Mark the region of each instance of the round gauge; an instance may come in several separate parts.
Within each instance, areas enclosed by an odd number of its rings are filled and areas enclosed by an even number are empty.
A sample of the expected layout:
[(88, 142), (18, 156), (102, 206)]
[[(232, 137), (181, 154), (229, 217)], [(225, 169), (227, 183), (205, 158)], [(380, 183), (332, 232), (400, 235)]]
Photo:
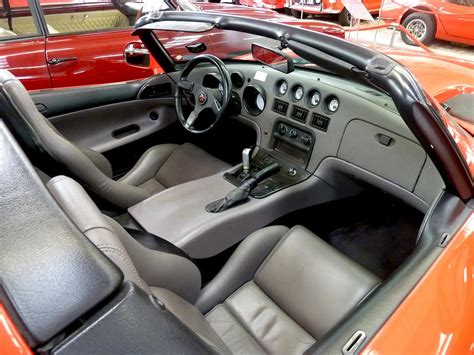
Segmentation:
[(304, 90), (302, 86), (297, 86), (294, 90), (294, 99), (297, 101), (301, 100), (304, 94)]
[(330, 113), (333, 113), (337, 111), (339, 107), (339, 101), (336, 97), (332, 96), (334, 97), (330, 97), (327, 103), (327, 108)]
[(316, 90), (312, 90), (309, 94), (308, 99), (309, 97), (309, 104), (314, 107), (318, 106), (320, 102), (321, 98), (321, 94)]
[(262, 95), (259, 93), (256, 98), (256, 107), (259, 109), (257, 110), (263, 111), (265, 107), (265, 101)]
[(288, 83), (284, 80), (279, 80), (276, 85), (276, 91), (277, 95), (282, 96), (286, 94), (288, 90)]
[(236, 89), (240, 89), (244, 84), (244, 78), (242, 74), (237, 72), (235, 72), (231, 74), (231, 80), (233, 85)]

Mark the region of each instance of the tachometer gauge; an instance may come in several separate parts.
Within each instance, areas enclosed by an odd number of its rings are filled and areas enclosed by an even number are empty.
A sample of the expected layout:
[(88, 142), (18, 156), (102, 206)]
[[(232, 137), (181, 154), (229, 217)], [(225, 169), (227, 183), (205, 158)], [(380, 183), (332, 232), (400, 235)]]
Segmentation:
[(297, 86), (294, 90), (294, 99), (297, 101), (301, 100), (304, 94), (304, 90), (302, 86)]
[(262, 95), (259, 93), (256, 98), (256, 105), (258, 109), (258, 110), (263, 111), (265, 107), (265, 101)]
[(332, 98), (331, 96), (327, 102), (327, 108), (330, 113), (333, 113), (337, 111), (339, 107), (339, 100), (335, 97), (333, 96)]
[(321, 99), (321, 95), (318, 91), (314, 90), (315, 91), (311, 91), (309, 95), (309, 103), (310, 105), (315, 107), (318, 105), (319, 105)]

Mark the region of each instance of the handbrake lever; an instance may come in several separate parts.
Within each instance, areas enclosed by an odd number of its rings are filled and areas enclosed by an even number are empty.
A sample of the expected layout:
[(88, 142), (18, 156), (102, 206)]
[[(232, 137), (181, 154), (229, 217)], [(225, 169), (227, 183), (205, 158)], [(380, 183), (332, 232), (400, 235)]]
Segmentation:
[(274, 163), (256, 173), (254, 176), (249, 178), (243, 182), (240, 186), (235, 189), (231, 191), (223, 198), (210, 203), (206, 207), (206, 211), (209, 212), (215, 213), (223, 211), (247, 200), (250, 193), (252, 189), (256, 187), (258, 183), (280, 171), (281, 167), (279, 163)]

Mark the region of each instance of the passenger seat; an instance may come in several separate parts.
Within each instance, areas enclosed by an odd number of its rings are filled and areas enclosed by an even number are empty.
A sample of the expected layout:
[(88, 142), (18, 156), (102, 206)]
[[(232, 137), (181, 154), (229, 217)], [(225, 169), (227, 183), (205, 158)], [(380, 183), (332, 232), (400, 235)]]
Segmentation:
[(131, 281), (159, 299), (179, 319), (198, 335), (223, 353), (264, 354), (264, 353), (297, 354), (303, 353), (339, 322), (375, 289), (380, 282), (378, 278), (330, 246), (301, 225), (289, 229), (283, 226), (272, 226), (254, 232), (242, 242), (216, 277), (201, 290), (201, 275), (195, 264), (184, 253), (176, 252), (171, 249), (159, 251), (146, 248), (135, 240), (115, 221), (101, 213), (80, 185), (70, 178), (59, 176), (49, 181), (48, 187), (55, 199), (78, 228), (122, 270), (126, 281)]

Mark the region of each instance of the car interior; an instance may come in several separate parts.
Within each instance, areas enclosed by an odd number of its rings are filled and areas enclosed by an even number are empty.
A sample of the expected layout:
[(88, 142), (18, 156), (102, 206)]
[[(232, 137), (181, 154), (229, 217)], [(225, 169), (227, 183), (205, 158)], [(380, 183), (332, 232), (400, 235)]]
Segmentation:
[[(25, 180), (18, 193), (30, 193), (30, 204), (22, 204), (21, 214), (31, 213), (32, 208), (43, 210), (42, 244), (54, 243), (56, 253), (71, 253), (64, 241), (78, 239), (76, 247), (82, 250), (87, 278), (73, 276), (80, 271), (66, 268), (68, 281), (82, 283), (74, 288), (74, 305), (66, 298), (51, 298), (67, 311), (60, 320), (49, 317), (33, 320), (18, 299), (20, 315), (34, 342), (55, 353), (90, 350), (101, 351), (123, 350), (131, 338), (137, 352), (155, 344), (176, 351), (251, 353), (296, 353), (335, 350), (323, 345), (332, 337), (342, 335), (344, 353), (354, 353), (367, 335), (356, 331), (362, 322), (370, 323), (374, 332), (441, 251), (438, 226), (448, 224), (444, 216), (457, 207), (456, 197), (445, 192), (443, 180), (420, 143), (401, 118), (391, 98), (386, 93), (333, 74), (300, 66), (284, 71), (260, 62), (223, 62), (212, 55), (200, 55), (176, 71), (144, 80), (103, 86), (28, 93), (17, 79), (6, 71), (0, 71), (0, 88), (2, 149), (11, 150), (18, 182)], [(388, 309), (374, 316), (369, 309), (384, 303)], [(62, 235), (54, 241), (47, 231), (56, 220), (56, 236)], [(98, 341), (113, 331), (114, 340), (105, 345)], [(72, 254), (60, 263), (79, 263)], [(129, 319), (125, 329), (116, 330), (122, 319)], [(38, 215), (31, 223), (41, 223)]]

